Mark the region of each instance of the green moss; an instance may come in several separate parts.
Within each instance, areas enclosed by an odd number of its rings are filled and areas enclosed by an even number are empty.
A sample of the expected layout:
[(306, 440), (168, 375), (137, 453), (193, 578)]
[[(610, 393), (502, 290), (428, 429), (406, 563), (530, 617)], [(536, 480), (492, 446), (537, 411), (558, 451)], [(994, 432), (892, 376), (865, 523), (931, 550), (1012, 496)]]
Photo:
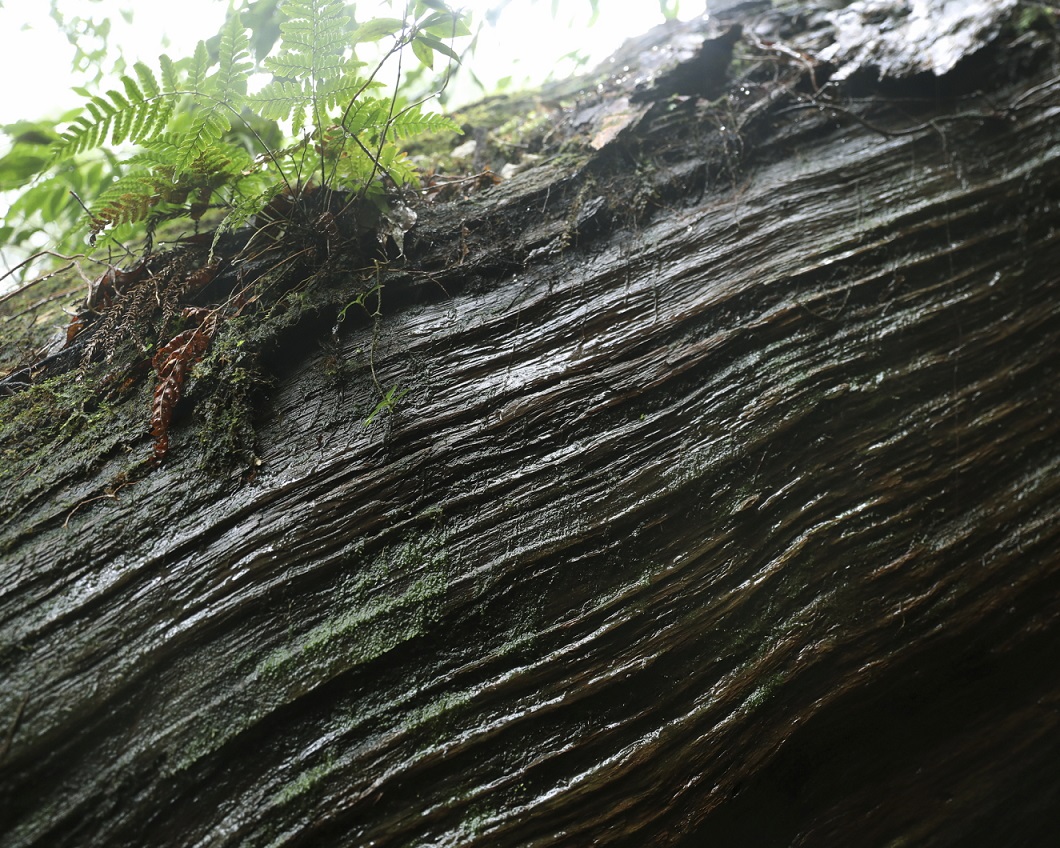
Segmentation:
[(1058, 11), (1053, 4), (1037, 3), (1021, 4), (1012, 23), (1016, 36), (1022, 35), (1031, 30), (1046, 32), (1052, 31), (1057, 26)]
[(747, 712), (751, 712), (771, 699), (779, 688), (787, 678), (787, 674), (782, 672), (778, 672), (768, 676), (763, 683), (756, 688), (748, 697), (743, 704), (743, 710)]
[(471, 160), (467, 158), (456, 158), (451, 155), (452, 151), (469, 140), (475, 140), (484, 146), (475, 151), (474, 161), (486, 163), (496, 171), (506, 162), (518, 161), (524, 154), (538, 152), (546, 143), (554, 127), (554, 108), (545, 105), (539, 95), (526, 93), (496, 95), (467, 107), (452, 116), (464, 129), (465, 137), (454, 139), (453, 134), (423, 135), (409, 141), (408, 151), (424, 170), (448, 174), (463, 174), (471, 170)]
[(321, 780), (329, 775), (335, 768), (332, 758), (330, 756), (326, 761), (301, 773), (275, 796), (274, 804), (281, 805), (288, 802), (310, 790)]
[(101, 407), (95, 392), (70, 377), (61, 377), (28, 387), (23, 391), (0, 399), (0, 455), (6, 460), (16, 459), (16, 453), (29, 453), (51, 442), (61, 434), (70, 437), (75, 435), (95, 418), (106, 417), (109, 411), (105, 404)]
[(255, 452), (256, 429), (254, 422), (258, 400), (270, 383), (260, 365), (260, 349), (247, 341), (247, 320), (235, 318), (220, 331), (204, 357), (193, 369), (193, 379), (189, 387), (189, 397), (195, 404), (201, 469), (225, 471), (238, 463), (251, 466), (256, 461)]
[[(42, 382), (0, 399), (0, 503), (10, 512), (15, 512), (22, 490), (31, 491), (43, 482), (73, 471), (98, 457), (100, 445), (112, 444), (117, 433), (128, 431), (130, 422), (128, 404), (112, 403), (102, 398), (89, 380), (81, 381), (73, 373)], [(141, 434), (147, 429), (145, 425), (133, 431)], [(56, 449), (61, 445), (67, 446), (61, 451)]]
[[(327, 679), (339, 670), (365, 664), (384, 655), (402, 643), (423, 633), (436, 613), (436, 604), (444, 595), (447, 586), (446, 557), (440, 537), (434, 536), (406, 543), (381, 555), (369, 565), (352, 590), (348, 590), (349, 602), (346, 608), (315, 626), (293, 645), (286, 645), (266, 657), (259, 666), (259, 674), (266, 677), (312, 676)], [(390, 581), (394, 575), (403, 578), (416, 577), (406, 582), (400, 593), (378, 598), (377, 587)]]
[(543, 141), (554, 124), (554, 117), (551, 110), (545, 109), (535, 102), (534, 107), (523, 113), (515, 115), (500, 125), (490, 133), (490, 142), (498, 151), (507, 156), (514, 156), (540, 148)]
[[(71, 319), (64, 309), (72, 306), (78, 295), (84, 295), (85, 283), (68, 267), (64, 270), (57, 270), (51, 275), (44, 274), (32, 284), (4, 295), (0, 303), (0, 378), (19, 369), (62, 336)], [(57, 261), (45, 259), (44, 268), (55, 267)]]
[[(444, 533), (432, 532), (386, 549), (365, 563), (354, 557), (349, 564), (355, 571), (345, 585), (336, 586), (328, 605), (335, 611), (300, 636), (289, 636), (283, 645), (267, 654), (251, 669), (240, 691), (218, 699), (204, 710), (189, 729), (193, 735), (170, 763), (168, 773), (184, 770), (221, 747), (229, 739), (254, 725), (261, 717), (343, 673), (376, 660), (411, 639), (424, 634), (435, 618), (448, 584)], [(450, 701), (426, 708), (418, 720), (425, 721), (445, 710)], [(289, 798), (309, 787), (291, 786)]]

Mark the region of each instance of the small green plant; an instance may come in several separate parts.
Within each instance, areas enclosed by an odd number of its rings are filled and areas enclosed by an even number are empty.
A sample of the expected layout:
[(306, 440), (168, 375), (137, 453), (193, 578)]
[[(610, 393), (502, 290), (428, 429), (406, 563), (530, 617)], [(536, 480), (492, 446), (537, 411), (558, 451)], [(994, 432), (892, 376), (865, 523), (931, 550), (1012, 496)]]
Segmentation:
[(409, 391), (408, 389), (398, 390), (397, 386), (391, 386), (386, 392), (373, 410), (362, 423), (365, 428), (369, 428), (379, 414), (384, 412), (392, 414), (399, 403)]
[[(177, 61), (161, 55), (157, 72), (139, 62), (112, 89), (89, 97), (82, 111), (60, 130), (26, 126), (26, 146), (0, 161), (0, 184), (7, 168), (15, 178), (37, 169), (38, 179), (19, 199), (22, 217), (55, 214), (64, 185), (88, 215), (87, 238), (97, 251), (138, 243), (141, 251), (119, 268), (108, 259), (103, 275), (89, 282), (89, 292), (66, 334), (66, 347), (77, 346), (80, 364), (110, 363), (120, 345), (130, 349), (123, 362), (155, 373), (151, 423), (157, 461), (166, 455), (174, 412), (188, 386), (211, 384), (209, 351), (216, 337), (238, 345), (228, 328), (236, 318), (258, 311), (276, 330), (299, 313), (296, 301), (316, 302), (305, 288), (321, 277), (335, 248), (366, 261), (361, 245), (390, 237), (400, 248), (408, 214), (399, 197), (403, 188), (417, 185), (417, 171), (400, 146), (410, 135), (460, 130), (449, 117), (423, 110), (424, 100), (406, 102), (398, 86), (386, 93), (378, 78), (387, 60), (396, 59), (400, 81), (403, 50), (408, 47), (422, 64), (432, 66), (436, 56), (457, 57), (445, 40), (469, 33), (466, 18), (440, 0), (406, 0), (399, 15), (356, 23), (342, 0), (280, 0), (278, 38), (256, 63), (250, 34), (234, 8), (214, 44), (200, 41), (191, 57)], [(165, 221), (196, 225), (206, 216), (212, 231), (164, 254), (152, 250), (156, 229)], [(401, 394), (381, 390), (382, 400), (372, 416), (397, 404)], [(373, 45), (377, 56), (371, 65), (358, 59), (358, 50)], [(103, 384), (125, 385), (131, 376), (102, 374)], [(95, 179), (71, 186), (70, 175), (87, 173)]]
[(1055, 3), (1028, 3), (1021, 7), (1015, 20), (1015, 28), (1017, 33), (1022, 34), (1032, 30), (1039, 30), (1048, 31), (1054, 29), (1060, 16), (1060, 10)]
[[(184, 216), (196, 221), (213, 206), (226, 212), (221, 230), (245, 224), (282, 191), (297, 198), (311, 185), (379, 200), (385, 178), (400, 186), (416, 183), (416, 171), (397, 145), (402, 139), (420, 132), (460, 129), (446, 116), (422, 111), (422, 103), (401, 104), (398, 93), (383, 97), (374, 96), (381, 87), (376, 78), (384, 62), (409, 45), (420, 60), (430, 64), (436, 52), (456, 57), (441, 39), (469, 32), (463, 17), (438, 0), (414, 0), (401, 18), (380, 18), (354, 25), (340, 0), (284, 0), (278, 49), (261, 63), (273, 78), (256, 92), (248, 90), (254, 68), (249, 35), (237, 13), (230, 16), (221, 33), (215, 59), (203, 40), (189, 59), (177, 62), (163, 54), (158, 75), (141, 62), (120, 78), (120, 87), (89, 98), (82, 113), (62, 132), (53, 147), (52, 166), (102, 148), (133, 144), (141, 148), (120, 162), (121, 176), (87, 204), (90, 238), (136, 235), (120, 226), (145, 222), (147, 236), (160, 221)], [(356, 57), (357, 46), (390, 37), (394, 42), (370, 74)], [(261, 128), (287, 125), (294, 138), (279, 150), (266, 142)]]

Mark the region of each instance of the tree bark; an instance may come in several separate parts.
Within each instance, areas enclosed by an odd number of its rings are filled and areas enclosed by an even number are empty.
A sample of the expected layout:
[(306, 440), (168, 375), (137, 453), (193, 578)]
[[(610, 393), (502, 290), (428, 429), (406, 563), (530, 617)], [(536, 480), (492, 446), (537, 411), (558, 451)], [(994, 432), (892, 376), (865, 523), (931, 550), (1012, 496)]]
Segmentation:
[[(549, 108), (554, 150), (494, 188), (421, 208), (399, 258), (383, 269), (380, 317), (342, 322), (319, 311), (297, 322), (268, 357), (273, 385), (257, 406), (255, 460), (230, 475), (203, 467), (195, 412), (178, 421), (162, 467), (137, 475), (129, 470), (149, 451), (144, 390), (31, 455), (5, 454), (0, 601), (0, 843), (7, 845), (1047, 845), (1060, 799), (1060, 462), (1058, 272), (1060, 265), (1060, 103), (1054, 30), (1003, 3), (970, 22), (952, 67), (904, 63), (866, 48), (854, 26), (880, 26), (867, 2), (833, 14), (744, 3), (712, 20), (653, 32), (601, 86)], [(380, 388), (406, 391), (393, 412), (374, 416)], [(358, 291), (365, 273), (349, 266), (335, 297)]]

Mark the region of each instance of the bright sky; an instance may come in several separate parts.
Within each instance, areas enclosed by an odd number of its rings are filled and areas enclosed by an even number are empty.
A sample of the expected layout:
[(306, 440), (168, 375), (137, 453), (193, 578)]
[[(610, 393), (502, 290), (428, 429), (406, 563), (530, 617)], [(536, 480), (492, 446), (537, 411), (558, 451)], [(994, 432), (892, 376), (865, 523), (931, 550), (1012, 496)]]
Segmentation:
[[(499, 16), (496, 29), (484, 31), (470, 65), (487, 86), (508, 75), (517, 83), (544, 79), (551, 71), (563, 75), (571, 66), (560, 59), (575, 50), (590, 55), (590, 66), (606, 58), (628, 37), (642, 33), (662, 20), (657, 0), (600, 0), (601, 17), (590, 29), (590, 0), (562, 0), (556, 19), (551, 16), (552, 0), (510, 0)], [(58, 113), (82, 101), (70, 88), (82, 82), (71, 75), (72, 47), (50, 19), (48, 0), (0, 0), (0, 78), (8, 81), (0, 90), (0, 124)], [(164, 51), (175, 57), (190, 55), (197, 40), (215, 35), (223, 21), (228, 0), (179, 0), (173, 3), (152, 0), (59, 0), (59, 7), (66, 16), (112, 17), (111, 45), (122, 47), (127, 64), (139, 59), (157, 70), (157, 55)], [(376, 0), (362, 0), (358, 5), (358, 20), (392, 14), (387, 3)], [(705, 12), (706, 0), (680, 0), (681, 17), (685, 20)], [(466, 0), (462, 5), (478, 14), (499, 5), (502, 0)], [(128, 25), (117, 12), (122, 8), (133, 8), (133, 22)]]

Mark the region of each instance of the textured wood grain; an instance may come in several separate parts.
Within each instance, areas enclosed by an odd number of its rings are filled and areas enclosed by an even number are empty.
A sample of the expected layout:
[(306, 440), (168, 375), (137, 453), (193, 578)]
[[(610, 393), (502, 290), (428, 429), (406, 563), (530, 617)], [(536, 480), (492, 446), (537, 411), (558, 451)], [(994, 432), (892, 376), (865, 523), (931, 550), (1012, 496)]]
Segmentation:
[[(257, 476), (219, 480), (196, 470), (193, 428), (175, 429), (171, 460), (145, 479), (77, 509), (150, 438), (117, 430), (81, 478), (40, 478), (40, 496), (4, 522), (0, 723), (9, 722), (0, 775), (3, 845), (863, 845), (1042, 844), (1059, 797), (1060, 462), (1058, 272), (1060, 265), (1058, 102), (1053, 83), (1009, 121), (940, 122), (906, 134), (881, 134), (845, 116), (796, 107), (774, 116), (729, 172), (717, 167), (717, 130), (686, 107), (675, 120), (656, 112), (594, 159), (534, 169), (477, 198), (424, 213), (408, 240), (409, 265), (386, 278), (381, 321), (341, 329), (341, 354), (358, 373), (337, 386), (315, 337), (276, 357), (277, 385), (261, 416)], [(396, 413), (362, 424), (378, 399), (362, 353), (372, 347), (379, 383), (409, 389)], [(964, 106), (941, 100), (915, 119), (885, 109), (871, 119), (896, 131)], [(638, 165), (652, 205), (639, 214), (618, 176)], [(1052, 77), (1045, 67), (995, 91), (1009, 100)]]

